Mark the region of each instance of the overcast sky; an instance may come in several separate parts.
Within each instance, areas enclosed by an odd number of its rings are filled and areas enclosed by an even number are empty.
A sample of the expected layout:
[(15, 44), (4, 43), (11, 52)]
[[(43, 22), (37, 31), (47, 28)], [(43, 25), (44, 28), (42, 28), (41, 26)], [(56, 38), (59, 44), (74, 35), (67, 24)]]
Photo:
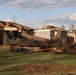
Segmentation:
[(65, 25), (67, 27), (71, 24), (72, 24), (76, 25), (76, 0), (0, 0), (0, 20), (5, 21), (14, 21), (14, 15), (15, 17), (16, 22), (27, 26), (35, 28), (39, 27), (43, 27), (45, 25), (49, 25), (47, 24), (54, 25), (60, 27), (61, 25)]

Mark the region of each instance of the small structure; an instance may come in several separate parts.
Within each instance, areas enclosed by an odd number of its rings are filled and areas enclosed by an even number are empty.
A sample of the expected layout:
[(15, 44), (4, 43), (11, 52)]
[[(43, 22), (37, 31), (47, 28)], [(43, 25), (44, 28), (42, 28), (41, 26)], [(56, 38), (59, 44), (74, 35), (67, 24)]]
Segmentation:
[(56, 30), (46, 29), (38, 29), (40, 30), (35, 30), (34, 32), (34, 36), (36, 36), (48, 39), (53, 40), (54, 39), (55, 31)]
[(76, 33), (74, 32), (68, 32), (68, 36), (73, 37), (74, 38), (74, 42), (76, 42)]
[(55, 40), (60, 39), (60, 41), (66, 42), (67, 38), (67, 32), (68, 31), (59, 29), (53, 28), (49, 29), (39, 29), (34, 31), (34, 36), (36, 36), (44, 38), (51, 40)]

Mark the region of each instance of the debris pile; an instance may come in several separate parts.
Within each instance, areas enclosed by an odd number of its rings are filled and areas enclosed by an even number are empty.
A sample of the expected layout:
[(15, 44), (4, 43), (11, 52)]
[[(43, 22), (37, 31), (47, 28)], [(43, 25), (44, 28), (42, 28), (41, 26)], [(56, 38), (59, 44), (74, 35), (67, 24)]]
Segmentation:
[[(42, 29), (50, 29), (56, 31), (56, 34), (53, 39), (48, 39), (36, 36), (34, 36), (34, 32), (32, 31), (35, 30), (29, 27), (25, 26), (23, 26), (23, 25), (11, 22), (0, 21), (0, 28), (1, 26), (4, 30), (4, 28), (8, 28), (8, 30), (6, 30), (5, 31), (3, 35), (2, 33), (4, 32), (1, 30), (2, 38), (0, 38), (0, 42), (1, 41), (0, 43), (8, 44), (9, 46), (12, 41), (13, 44), (12, 45), (14, 44), (16, 46), (11, 46), (11, 48), (14, 48), (12, 49), (16, 48), (16, 49), (24, 46), (29, 47), (42, 47), (44, 49), (58, 47), (59, 48), (62, 47), (61, 52), (63, 51), (66, 52), (66, 51), (69, 52), (75, 52), (76, 54), (76, 44), (72, 44), (74, 40), (74, 38), (70, 37), (67, 36), (67, 31), (65, 30), (61, 30), (60, 28), (53, 26), (51, 26), (49, 25)], [(11, 27), (14, 28), (15, 26), (16, 30), (9, 30), (10, 28), (7, 27)], [(66, 44), (67, 47), (65, 47)], [(56, 50), (60, 51), (58, 49)], [(51, 37), (51, 34), (50, 35)]]
[(68, 48), (68, 53), (76, 54), (76, 43), (75, 43), (68, 45), (69, 50)]
[(75, 43), (68, 45), (70, 49), (72, 49), (76, 50), (76, 43)]
[(21, 25), (21, 24), (10, 22), (0, 21), (0, 26), (3, 27), (15, 27), (19, 29), (24, 29), (22, 28), (30, 30), (32, 28), (25, 26)]

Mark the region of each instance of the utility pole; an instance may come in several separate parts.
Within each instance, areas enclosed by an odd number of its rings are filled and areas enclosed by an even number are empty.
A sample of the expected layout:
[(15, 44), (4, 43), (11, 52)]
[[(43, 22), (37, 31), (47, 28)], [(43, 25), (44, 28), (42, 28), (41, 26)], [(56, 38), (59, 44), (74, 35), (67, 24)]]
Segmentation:
[(15, 15), (14, 17), (14, 25), (15, 23)]

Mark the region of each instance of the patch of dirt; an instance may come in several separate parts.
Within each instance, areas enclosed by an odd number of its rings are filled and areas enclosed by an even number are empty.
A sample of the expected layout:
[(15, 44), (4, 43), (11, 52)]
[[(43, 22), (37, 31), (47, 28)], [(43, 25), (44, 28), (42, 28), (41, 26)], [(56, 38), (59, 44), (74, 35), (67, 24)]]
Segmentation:
[(10, 49), (10, 46), (8, 45), (0, 45), (0, 49)]
[(45, 73), (46, 74), (47, 73), (51, 75), (53, 71), (54, 72), (58, 72), (66, 74), (68, 73), (72, 73), (72, 74), (76, 73), (76, 67), (72, 66), (67, 67), (65, 66), (49, 65), (39, 64), (33, 64), (35, 65), (27, 65), (22, 68), (21, 71), (27, 73), (32, 74)]

